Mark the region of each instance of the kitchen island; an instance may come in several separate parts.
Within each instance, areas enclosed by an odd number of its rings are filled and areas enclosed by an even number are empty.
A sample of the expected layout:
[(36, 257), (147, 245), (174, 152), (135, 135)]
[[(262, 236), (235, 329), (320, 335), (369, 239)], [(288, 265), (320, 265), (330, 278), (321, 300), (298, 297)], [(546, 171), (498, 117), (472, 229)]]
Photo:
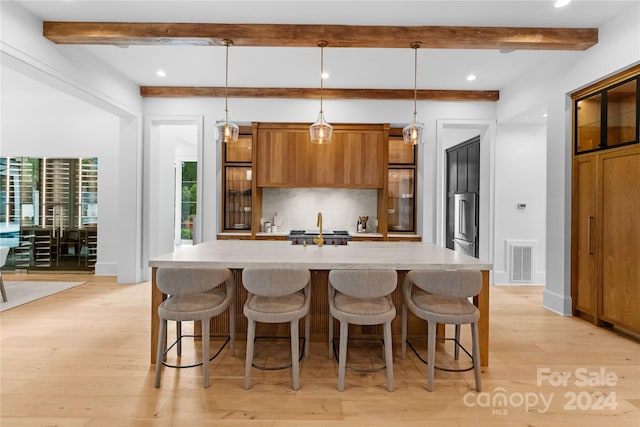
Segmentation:
[[(392, 297), (399, 315), (394, 323), (394, 335), (399, 336), (399, 316), (402, 301), (401, 286), (407, 271), (420, 269), (437, 270), (451, 270), (458, 269), (482, 271), (483, 285), (480, 294), (474, 298), (474, 304), (480, 309), (479, 332), (481, 365), (488, 366), (489, 343), (489, 271), (493, 266), (489, 263), (433, 244), (414, 242), (351, 242), (347, 245), (335, 246), (293, 245), (289, 242), (277, 241), (217, 240), (178, 249), (174, 252), (151, 259), (148, 265), (152, 267), (151, 330), (151, 363), (155, 363), (158, 328), (159, 324), (157, 309), (166, 296), (159, 291), (155, 283), (157, 267), (219, 267), (232, 269), (236, 284), (236, 335), (246, 333), (246, 320), (243, 315), (242, 307), (247, 295), (241, 283), (242, 269), (259, 267), (266, 268), (302, 268), (311, 270), (312, 291), (311, 310), (311, 340), (326, 340), (328, 336), (328, 313), (327, 286), (328, 272), (333, 269), (393, 269), (398, 271), (398, 287)], [(410, 317), (409, 336), (426, 336), (426, 322)], [(212, 320), (212, 333), (222, 333), (228, 330), (226, 316), (219, 316)], [(364, 326), (354, 334), (363, 336), (378, 334), (376, 327)], [(286, 335), (284, 328), (279, 325), (267, 326), (272, 328), (263, 332), (276, 335)]]

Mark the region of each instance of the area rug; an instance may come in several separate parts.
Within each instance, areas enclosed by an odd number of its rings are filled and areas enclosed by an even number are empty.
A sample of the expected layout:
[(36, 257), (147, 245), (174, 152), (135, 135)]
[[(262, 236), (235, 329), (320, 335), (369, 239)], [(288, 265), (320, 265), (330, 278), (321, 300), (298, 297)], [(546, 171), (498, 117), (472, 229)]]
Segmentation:
[(66, 282), (32, 281), (4, 281), (8, 302), (2, 302), (0, 297), (0, 312), (43, 298), (80, 285), (86, 282)]

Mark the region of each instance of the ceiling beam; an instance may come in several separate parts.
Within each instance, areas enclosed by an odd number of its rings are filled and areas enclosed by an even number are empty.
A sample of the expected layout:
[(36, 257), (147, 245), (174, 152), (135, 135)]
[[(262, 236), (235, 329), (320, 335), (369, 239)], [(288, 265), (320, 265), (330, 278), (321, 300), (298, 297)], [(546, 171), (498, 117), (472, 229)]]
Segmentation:
[(235, 46), (278, 47), (316, 47), (319, 40), (326, 40), (329, 47), (370, 48), (409, 48), (412, 42), (419, 41), (424, 48), (533, 50), (585, 50), (598, 43), (598, 30), (593, 28), (548, 28), (492, 27), (430, 26), (371, 26), (325, 25), (263, 24), (170, 23), (77, 22), (47, 22), (43, 22), (43, 36), (55, 43), (60, 44), (154, 45), (183, 45), (222, 46), (222, 39), (231, 39)]
[[(229, 98), (271, 98), (320, 99), (320, 89), (314, 88), (270, 88), (248, 87), (228, 87), (228, 94)], [(354, 99), (387, 100), (414, 99), (414, 89), (338, 89), (324, 88), (322, 94), (324, 99)], [(140, 86), (140, 94), (144, 97), (202, 97), (225, 98), (225, 87), (164, 86)], [(485, 91), (477, 90), (417, 90), (417, 100), (457, 101), (497, 101), (499, 97), (499, 91), (489, 90)]]

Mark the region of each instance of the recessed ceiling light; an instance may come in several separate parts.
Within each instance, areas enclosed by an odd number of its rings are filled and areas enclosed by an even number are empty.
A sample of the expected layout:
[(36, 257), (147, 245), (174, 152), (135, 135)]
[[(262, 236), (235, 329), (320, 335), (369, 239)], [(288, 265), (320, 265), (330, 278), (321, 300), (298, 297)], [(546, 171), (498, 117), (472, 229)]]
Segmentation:
[(327, 73), (326, 71), (322, 73), (321, 76), (324, 79), (328, 79), (330, 77), (329, 73)]
[(548, 116), (547, 112), (546, 114), (545, 112), (543, 115), (543, 118), (547, 118)]
[(565, 6), (569, 4), (572, 0), (557, 0), (554, 5), (556, 8), (560, 8)]
[(468, 81), (472, 81), (476, 80), (477, 76), (473, 74), (469, 74), (466, 79)]
[(164, 70), (160, 69), (156, 71), (156, 75), (160, 77), (166, 77), (166, 72)]

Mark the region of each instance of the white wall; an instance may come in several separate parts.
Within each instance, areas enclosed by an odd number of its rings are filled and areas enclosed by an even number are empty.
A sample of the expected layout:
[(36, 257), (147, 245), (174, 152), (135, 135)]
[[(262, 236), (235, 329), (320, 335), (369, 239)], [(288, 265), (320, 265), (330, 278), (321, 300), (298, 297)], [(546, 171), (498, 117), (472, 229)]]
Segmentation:
[[(545, 284), (546, 234), (546, 125), (507, 125), (498, 125), (497, 134), (495, 169), (495, 221), (494, 284), (509, 284), (507, 241), (515, 241), (526, 242), (534, 247), (533, 257), (532, 284)], [(520, 203), (526, 204), (526, 208), (520, 209), (516, 206)]]

